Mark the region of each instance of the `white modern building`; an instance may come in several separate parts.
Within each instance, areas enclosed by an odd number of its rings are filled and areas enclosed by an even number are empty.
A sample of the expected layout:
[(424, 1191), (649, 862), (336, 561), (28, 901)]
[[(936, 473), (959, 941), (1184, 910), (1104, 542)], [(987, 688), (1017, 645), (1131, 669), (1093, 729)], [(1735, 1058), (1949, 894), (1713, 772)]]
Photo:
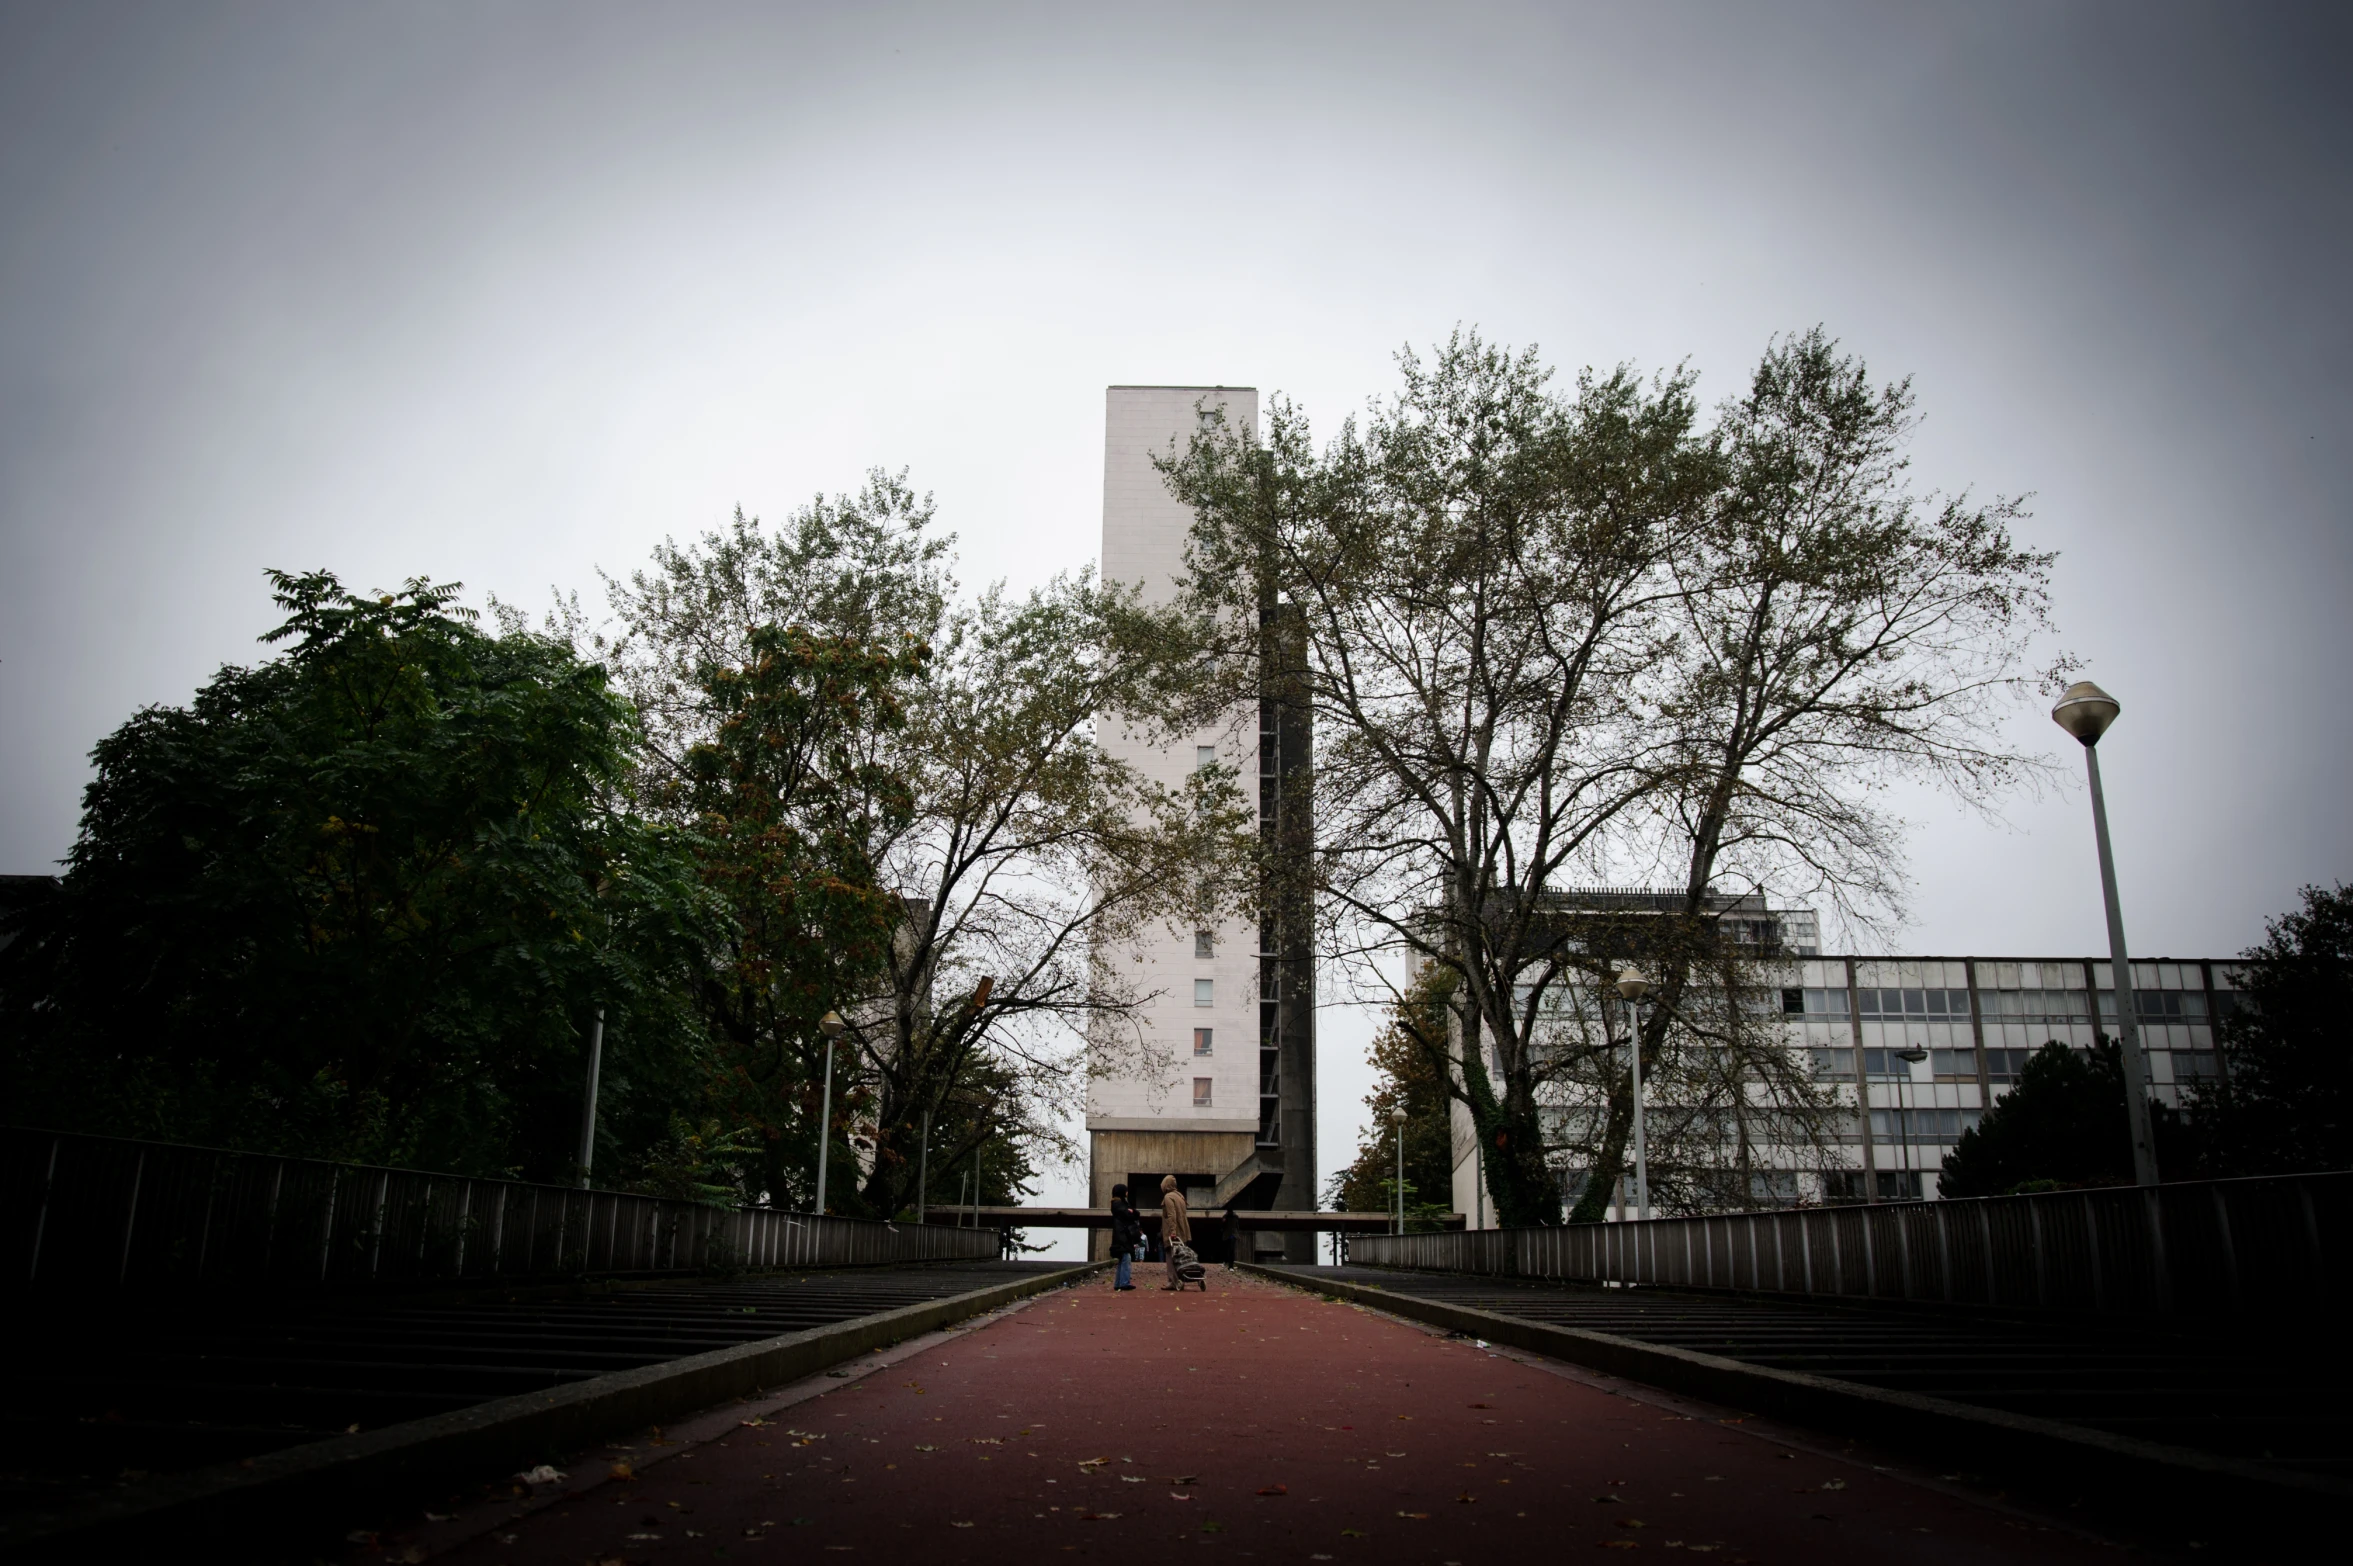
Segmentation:
[[(1303, 941), (1236, 914), (1203, 928), (1158, 931), (1119, 977), (1143, 996), (1144, 1052), (1127, 1040), (1099, 1047), (1087, 1105), (1092, 1201), (1105, 1204), (1114, 1183), (1128, 1183), (1146, 1208), (1156, 1201), (1161, 1177), (1174, 1173), (1189, 1196), (1205, 1255), (1215, 1250), (1216, 1223), (1200, 1221), (1232, 1204), (1242, 1211), (1315, 1207), (1313, 980)], [(1101, 575), (1105, 581), (1139, 584), (1148, 602), (1169, 600), (1182, 570), (1193, 515), (1170, 495), (1151, 458), (1181, 449), (1209, 416), (1249, 433), (1258, 425), (1258, 394), (1247, 387), (1113, 386), (1107, 392)], [(1306, 726), (1268, 704), (1169, 743), (1148, 742), (1110, 718), (1097, 735), (1107, 750), (1165, 786), (1181, 786), (1190, 770), (1212, 763), (1232, 768), (1259, 792), (1262, 816), (1270, 822), (1285, 806), (1282, 784), (1288, 758), (1304, 759)], [(1313, 1236), (1245, 1235), (1252, 1254), (1311, 1259)]]
[[(1820, 955), (1814, 914), (1727, 901), (1724, 912), (1738, 939), (1782, 954), (1758, 966), (1765, 1025), (1830, 1098), (1830, 1135), (1823, 1146), (1758, 1146), (1756, 1201), (1770, 1203), (1934, 1198), (1943, 1157), (2016, 1082), (2030, 1054), (2049, 1042), (2083, 1050), (2117, 1031), (2112, 964), (2096, 957), (1849, 957)], [(2160, 958), (2132, 963), (2136, 1008), (2153, 1097), (2179, 1108), (2185, 1090), (2226, 1070), (2215, 1032), (2237, 1001), (2234, 961)], [(1495, 1226), (1493, 1206), (1479, 1189), (1478, 1153), (1466, 1113), (1456, 1106), (1453, 1202), (1473, 1226)], [(1547, 1105), (1548, 1143), (1568, 1202), (1584, 1187), (1567, 1128), (1594, 1107), (1574, 1088), (1556, 1093)], [(1576, 894), (1581, 910), (1604, 903), (1621, 913), (1648, 899), (1664, 906), (1674, 894), (1612, 891)], [(1562, 1027), (1592, 1030), (1590, 1003), (1566, 987), (1556, 1007)], [(1645, 1096), (1663, 1120), (1674, 1108), (1655, 1083)], [(1631, 1216), (1630, 1180), (1622, 1183), (1611, 1216)]]

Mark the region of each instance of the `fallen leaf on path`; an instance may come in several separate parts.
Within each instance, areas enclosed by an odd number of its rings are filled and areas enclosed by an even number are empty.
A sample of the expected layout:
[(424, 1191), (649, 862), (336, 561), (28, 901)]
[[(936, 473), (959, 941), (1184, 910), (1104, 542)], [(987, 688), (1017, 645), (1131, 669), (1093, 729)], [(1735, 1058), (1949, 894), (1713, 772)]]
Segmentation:
[(1483, 1402), (1479, 1402), (1466, 1405), (1468, 1407), (1474, 1409), (1491, 1409), (1493, 1405)]
[(917, 1444), (914, 1449), (920, 1452), (934, 1452), (938, 1449), (936, 1445), (924, 1444)]
[(1142, 1483), (1149, 1482), (1149, 1476), (1137, 1475), (1123, 1475), (1119, 1477), (1121, 1482), (1134, 1483)]
[(1365, 1531), (1348, 1528), (1343, 1528), (1340, 1532), (1343, 1537), (1365, 1538), (1371, 1536)]
[(1180, 1501), (1189, 1501), (1194, 1498), (1187, 1493), (1176, 1491), (1170, 1491), (1170, 1498)]
[(1619, 1539), (1608, 1539), (1597, 1542), (1600, 1548), (1627, 1549), (1639, 1547), (1638, 1541)]
[(1831, 1478), (1823, 1481), (1819, 1488), (1825, 1491), (1836, 1491), (1846, 1489), (1846, 1483), (1843, 1479)]
[(1467, 1492), (1458, 1495), (1457, 1500), (1458, 1504), (1468, 1504), (1473, 1503), (1477, 1500), (1475, 1496)]
[(968, 1529), (975, 1526), (974, 1522), (966, 1521), (952, 1521), (950, 1525), (955, 1528)]
[(1282, 1496), (1288, 1493), (1286, 1485), (1278, 1484), (1263, 1488), (1256, 1492), (1259, 1496)]
[(1426, 1520), (1430, 1514), (1423, 1512), (1407, 1512), (1402, 1510), (1395, 1513), (1398, 1517), (1419, 1520)]
[(1108, 1520), (1116, 1520), (1122, 1515), (1114, 1512), (1090, 1512), (1081, 1514), (1080, 1520), (1085, 1521)]
[(1647, 1527), (1647, 1523), (1639, 1519), (1626, 1518), (1615, 1520), (1613, 1526), (1630, 1529), (1639, 1529)]
[(566, 1474), (550, 1465), (542, 1464), (518, 1473), (515, 1477), (528, 1484), (552, 1483), (565, 1479)]
[(612, 1478), (623, 1480), (632, 1480), (635, 1476), (633, 1470), (630, 1465), (624, 1462), (612, 1464), (609, 1471)]

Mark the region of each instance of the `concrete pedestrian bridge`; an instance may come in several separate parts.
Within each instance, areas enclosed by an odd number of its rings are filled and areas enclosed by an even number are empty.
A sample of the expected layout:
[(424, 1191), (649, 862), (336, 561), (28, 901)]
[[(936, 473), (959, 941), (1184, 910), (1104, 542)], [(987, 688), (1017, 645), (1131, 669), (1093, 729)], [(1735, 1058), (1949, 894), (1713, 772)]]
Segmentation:
[(638, 1198), (36, 1133), (0, 1132), (0, 1201), (20, 1355), (4, 1407), (0, 1543), (17, 1560), (180, 1548), (193, 1531), (248, 1541), (255, 1555), (495, 1562), (794, 1558), (821, 1551), (949, 1561), (1032, 1560), (1040, 1552), (1199, 1560), (1206, 1548), (1281, 1559), (1448, 1561), (1545, 1558), (1563, 1548), (1671, 1548), (1733, 1560), (2105, 1561), (2119, 1544), (2265, 1556), (2340, 1515), (2353, 1494), (2353, 1443), (2335, 1415), (2351, 1377), (2340, 1327), (2353, 1175), (1542, 1230), (1350, 1237), (1352, 1266), (1212, 1268), (1207, 1292), (1110, 1291), (1098, 1266), (997, 1260), (995, 1229), (1037, 1209), (965, 1210), (966, 1229), (701, 1210)]

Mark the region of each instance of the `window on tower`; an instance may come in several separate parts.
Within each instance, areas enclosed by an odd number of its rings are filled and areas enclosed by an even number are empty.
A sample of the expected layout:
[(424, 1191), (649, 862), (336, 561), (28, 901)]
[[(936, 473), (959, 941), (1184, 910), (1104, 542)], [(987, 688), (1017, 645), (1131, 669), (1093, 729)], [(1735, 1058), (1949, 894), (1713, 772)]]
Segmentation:
[(1195, 934), (1195, 956), (1200, 959), (1208, 959), (1214, 955), (1214, 933), (1207, 930), (1198, 930)]
[(1194, 1077), (1193, 1082), (1193, 1107), (1211, 1107), (1213, 1102), (1212, 1092), (1214, 1079), (1207, 1077)]
[(1204, 1027), (1193, 1029), (1193, 1054), (1197, 1057), (1210, 1056), (1213, 1052), (1213, 1029)]
[(1201, 978), (1194, 981), (1194, 1005), (1204, 1007), (1214, 1005), (1214, 979)]

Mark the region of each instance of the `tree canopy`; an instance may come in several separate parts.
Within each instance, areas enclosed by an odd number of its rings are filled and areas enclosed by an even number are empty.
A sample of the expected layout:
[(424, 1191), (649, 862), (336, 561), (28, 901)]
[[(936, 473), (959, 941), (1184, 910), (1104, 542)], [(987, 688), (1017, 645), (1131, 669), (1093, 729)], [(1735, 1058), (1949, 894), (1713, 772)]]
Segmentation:
[[(1916, 496), (1901, 454), (1914, 419), (1907, 385), (1879, 386), (1819, 330), (1770, 345), (1744, 394), (1704, 421), (1687, 374), (1584, 373), (1564, 389), (1536, 357), (1459, 333), (1430, 356), (1400, 355), (1400, 386), (1318, 448), (1297, 409), (1275, 399), (1262, 439), (1214, 420), (1162, 464), (1172, 493), (1194, 510), (1186, 579), (1172, 623), (1199, 648), (1196, 720), (1235, 708), (1269, 678), (1291, 679), (1314, 716), (1314, 894), (1323, 952), (1359, 996), (1393, 1002), (1407, 973), (1433, 964), (1455, 977), (1440, 1071), (1477, 1126), (1497, 1211), (1511, 1225), (1561, 1220), (1545, 1111), (1597, 1100), (1581, 1219), (1595, 1216), (1622, 1167), (1631, 1117), (1631, 1061), (1600, 1030), (1556, 1027), (1563, 986), (1593, 993), (1629, 955), (1654, 969), (1639, 1049), (1654, 1080), (1686, 1053), (1731, 1096), (1730, 1127), (1755, 1089), (1786, 1119), (1819, 1108), (1768, 1052), (1725, 1050), (1744, 976), (1720, 938), (1720, 900), (1749, 891), (1826, 895), (1858, 916), (1892, 910), (1901, 886), (1899, 839), (1877, 796), (1895, 778), (1923, 779), (1980, 802), (2035, 764), (1999, 742), (1997, 720), (2032, 684), (2020, 660), (2043, 623), (2046, 557), (2011, 541), (2017, 503)], [(1669, 872), (1683, 903), (1649, 920), (1636, 952), (1583, 940), (1572, 887), (1644, 878)], [(1297, 616), (1304, 668), (1270, 668), (1259, 626), (1273, 604)]]
[(483, 633), (449, 586), (414, 580), (399, 592), (364, 597), (317, 573), (270, 575), (284, 620), (265, 640), (286, 647), (275, 660), (221, 670), (186, 707), (148, 707), (102, 741), (61, 890), (7, 956), (7, 1094), (17, 1116), (67, 1127), (476, 1171), (572, 1172), (584, 1038), (596, 1007), (608, 1010), (607, 1121), (624, 1140), (650, 1135), (691, 1092), (699, 1033), (680, 989), (715, 921), (678, 835), (626, 808), (635, 720), (599, 669), (545, 636)]

